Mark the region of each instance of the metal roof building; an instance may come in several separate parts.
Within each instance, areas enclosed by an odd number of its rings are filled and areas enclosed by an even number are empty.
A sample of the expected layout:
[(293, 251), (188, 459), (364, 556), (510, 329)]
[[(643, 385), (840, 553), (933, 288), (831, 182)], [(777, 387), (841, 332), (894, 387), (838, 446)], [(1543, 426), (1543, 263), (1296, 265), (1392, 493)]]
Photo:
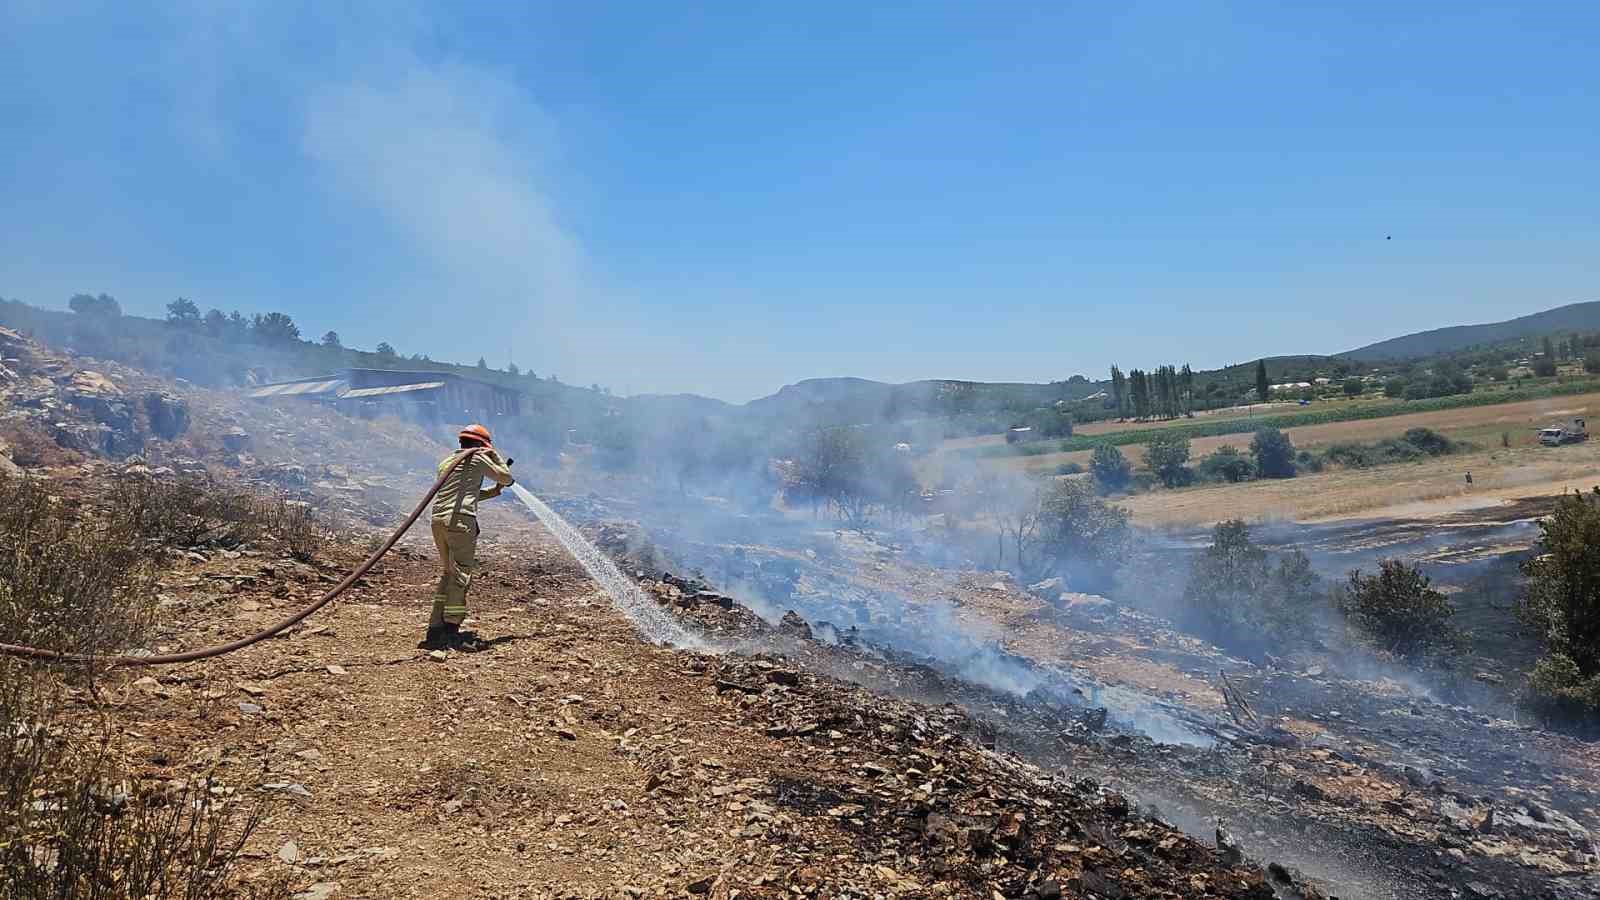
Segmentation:
[(486, 420), (520, 415), (522, 395), (519, 391), (440, 371), (402, 371), (371, 369), (348, 369), (336, 374), (260, 386), (248, 390), (246, 396), (267, 401), (305, 400), (334, 403), (347, 414), (362, 416), (394, 414), (427, 421)]

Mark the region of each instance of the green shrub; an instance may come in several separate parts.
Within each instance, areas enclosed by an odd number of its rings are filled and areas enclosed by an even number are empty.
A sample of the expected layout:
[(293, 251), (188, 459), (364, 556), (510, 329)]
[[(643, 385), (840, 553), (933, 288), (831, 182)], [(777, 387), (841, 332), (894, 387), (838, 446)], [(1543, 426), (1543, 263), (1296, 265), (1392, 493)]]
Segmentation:
[(1169, 489), (1187, 484), (1192, 480), (1192, 473), (1185, 467), (1190, 457), (1190, 441), (1181, 435), (1159, 435), (1146, 446), (1146, 462), (1152, 473)]
[(1528, 687), (1533, 705), (1548, 705), (1600, 715), (1600, 604), (1600, 487), (1587, 495), (1576, 493), (1560, 497), (1550, 517), (1540, 523), (1541, 536), (1535, 548), (1537, 555), (1522, 566), (1527, 582), (1518, 608), (1522, 618), (1542, 634), (1547, 652)]
[(1339, 607), (1355, 631), (1380, 650), (1414, 661), (1440, 660), (1461, 647), (1461, 636), (1449, 623), (1455, 611), (1444, 594), (1431, 588), (1429, 578), (1416, 567), (1397, 560), (1380, 560), (1378, 574), (1369, 576), (1357, 570), (1351, 572), (1348, 583), (1338, 595)]
[(1255, 465), (1252, 459), (1231, 445), (1224, 445), (1202, 460), (1196, 468), (1197, 475), (1204, 481), (1236, 483), (1249, 480), (1255, 477)]
[(1267, 478), (1286, 478), (1295, 476), (1295, 452), (1292, 442), (1288, 436), (1278, 429), (1270, 427), (1262, 427), (1256, 431), (1250, 448), (1259, 476)]
[(1247, 525), (1238, 519), (1215, 525), (1212, 544), (1194, 559), (1183, 595), (1183, 616), (1186, 625), (1219, 644), (1237, 650), (1254, 651), (1263, 649), (1296, 632), (1304, 632), (1306, 611), (1321, 599), (1316, 578), (1305, 555), (1295, 550), (1274, 561), (1268, 553), (1251, 540)]
[(1115, 447), (1108, 444), (1096, 447), (1091, 457), (1090, 469), (1096, 482), (1105, 490), (1116, 490), (1128, 485), (1131, 473), (1131, 467), (1121, 452)]

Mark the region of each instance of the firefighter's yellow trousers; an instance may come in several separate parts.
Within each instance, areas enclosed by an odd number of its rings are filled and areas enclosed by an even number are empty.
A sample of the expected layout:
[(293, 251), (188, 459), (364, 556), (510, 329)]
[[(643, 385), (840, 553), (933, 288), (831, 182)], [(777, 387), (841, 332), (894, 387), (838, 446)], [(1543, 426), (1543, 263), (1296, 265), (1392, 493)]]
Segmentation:
[(433, 521), (432, 533), (440, 558), (442, 573), (434, 594), (429, 627), (447, 624), (460, 625), (467, 615), (466, 596), (477, 564), (475, 554), (479, 530), (475, 517), (462, 516), (457, 518), (458, 524), (453, 526), (444, 521)]

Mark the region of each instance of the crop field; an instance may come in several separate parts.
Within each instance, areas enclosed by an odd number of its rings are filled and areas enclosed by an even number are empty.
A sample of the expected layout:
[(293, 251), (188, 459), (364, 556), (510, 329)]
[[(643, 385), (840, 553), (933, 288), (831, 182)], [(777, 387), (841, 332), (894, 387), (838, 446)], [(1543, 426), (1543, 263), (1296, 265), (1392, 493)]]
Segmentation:
[[(1575, 489), (1586, 491), (1600, 483), (1600, 440), (1554, 448), (1531, 446), (1492, 449), (1416, 462), (1363, 469), (1329, 470), (1318, 474), (1229, 485), (1207, 485), (1173, 491), (1159, 490), (1115, 500), (1141, 525), (1182, 527), (1211, 524), (1223, 520), (1315, 522), (1338, 519), (1391, 518), (1420, 519), (1473, 510), (1488, 510), (1532, 498), (1546, 497)], [(1469, 470), (1475, 478), (1469, 486), (1463, 476)]]
[(1024, 445), (1007, 445), (997, 436), (990, 436), (985, 444), (969, 438), (963, 446), (947, 447), (948, 452), (971, 458), (1034, 456), (1053, 456), (1062, 452), (1087, 451), (1099, 445), (1130, 446), (1146, 443), (1156, 435), (1177, 432), (1193, 439), (1229, 435), (1246, 435), (1263, 426), (1290, 429), (1306, 426), (1390, 418), (1404, 418), (1422, 414), (1535, 402), (1560, 397), (1573, 397), (1600, 392), (1600, 380), (1587, 379), (1513, 388), (1485, 386), (1470, 394), (1411, 401), (1384, 400), (1345, 402), (1327, 401), (1310, 408), (1298, 408), (1293, 412), (1213, 418), (1182, 419), (1159, 423), (1122, 423), (1120, 429), (1086, 426), (1071, 437), (1060, 441), (1041, 441)]
[[(1345, 441), (1368, 442), (1401, 435), (1409, 428), (1427, 427), (1454, 439), (1473, 443), (1480, 451), (1529, 450), (1527, 462), (1535, 463), (1552, 450), (1538, 446), (1535, 430), (1564, 417), (1583, 416), (1600, 419), (1600, 390), (1584, 394), (1410, 413), (1385, 417), (1305, 425), (1284, 429), (1297, 448), (1314, 448)], [(1050, 472), (1069, 462), (1087, 467), (1092, 449), (1034, 455), (994, 456), (979, 459), (980, 464), (998, 469), (1033, 473)], [(1249, 432), (1191, 438), (1191, 463), (1227, 444), (1246, 451), (1252, 437)], [(937, 453), (922, 466), (924, 477), (937, 478), (938, 469), (962, 458), (960, 451), (948, 457)], [(1119, 450), (1137, 467), (1143, 465), (1143, 444), (1120, 446)], [(1459, 455), (1435, 461), (1453, 472), (1473, 464), (1468, 456)], [(1327, 478), (1331, 473), (1302, 475), (1297, 482), (1314, 483)], [(1195, 488), (1177, 492), (1157, 492), (1165, 498), (1204, 490)], [(1413, 470), (1422, 463), (1384, 467)], [(1228, 485), (1218, 490), (1239, 490), (1246, 486)]]

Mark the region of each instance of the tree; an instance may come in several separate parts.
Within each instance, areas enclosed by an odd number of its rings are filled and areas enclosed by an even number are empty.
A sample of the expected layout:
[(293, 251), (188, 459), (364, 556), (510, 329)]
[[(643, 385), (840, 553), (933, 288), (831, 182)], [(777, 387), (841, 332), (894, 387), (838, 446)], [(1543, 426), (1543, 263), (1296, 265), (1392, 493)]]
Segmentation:
[(1202, 480), (1235, 483), (1248, 480), (1255, 476), (1255, 465), (1250, 458), (1231, 445), (1224, 445), (1202, 460), (1197, 467), (1197, 473)]
[(183, 297), (179, 297), (167, 305), (167, 321), (175, 326), (188, 329), (194, 329), (200, 325), (202, 318), (199, 308), (191, 301)]
[(122, 312), (120, 305), (114, 298), (107, 294), (102, 293), (96, 296), (87, 294), (75, 294), (69, 300), (69, 308), (75, 313), (88, 318), (109, 318), (121, 316)]
[(210, 336), (220, 339), (227, 335), (229, 320), (221, 310), (213, 308), (206, 313), (203, 319), (203, 329)]
[(1558, 369), (1557, 365), (1554, 359), (1546, 357), (1534, 360), (1532, 367), (1534, 374), (1539, 377), (1553, 377), (1557, 375)]
[(1241, 520), (1228, 520), (1213, 527), (1213, 542), (1193, 560), (1183, 596), (1186, 623), (1224, 646), (1257, 650), (1275, 642), (1274, 636), (1303, 630), (1305, 613), (1319, 598), (1316, 578), (1305, 555), (1296, 550), (1284, 555), (1274, 564), (1269, 554), (1251, 540), (1247, 525)]
[(375, 349), (375, 353), (379, 356), (387, 359), (391, 359), (397, 356), (397, 352), (393, 346), (386, 342), (380, 342)]
[(1068, 573), (1074, 586), (1082, 591), (1102, 588), (1128, 554), (1130, 535), (1127, 510), (1107, 504), (1095, 495), (1089, 485), (1077, 480), (1052, 479), (1041, 493), (1038, 505), (1036, 532), (1040, 551)]
[(1166, 487), (1173, 488), (1187, 484), (1192, 478), (1192, 474), (1186, 467), (1191, 451), (1189, 439), (1181, 435), (1169, 433), (1156, 436), (1146, 446), (1145, 457), (1147, 465)]
[(1139, 369), (1133, 369), (1129, 374), (1130, 402), (1135, 419), (1146, 419), (1150, 414), (1150, 389), (1149, 380), (1145, 372)]
[(1555, 351), (1551, 337), (1547, 335), (1543, 337), (1541, 346), (1543, 358), (1553, 363), (1556, 358)]
[(1256, 431), (1250, 447), (1250, 451), (1255, 460), (1257, 471), (1261, 477), (1272, 478), (1284, 478), (1293, 477), (1296, 473), (1294, 462), (1295, 451), (1292, 442), (1288, 436), (1277, 428), (1265, 427)]
[(1448, 624), (1455, 611), (1444, 594), (1431, 588), (1429, 578), (1416, 567), (1394, 559), (1380, 560), (1378, 573), (1370, 577), (1354, 569), (1344, 590), (1338, 595), (1338, 606), (1356, 630), (1380, 649), (1406, 658), (1417, 659), (1459, 646), (1460, 635)]
[(1361, 378), (1357, 377), (1349, 377), (1343, 383), (1343, 391), (1346, 396), (1351, 397), (1358, 397), (1365, 391), (1365, 384)]
[(1108, 444), (1101, 444), (1096, 446), (1091, 456), (1090, 469), (1094, 480), (1105, 490), (1117, 490), (1127, 485), (1131, 476), (1131, 468), (1125, 457), (1115, 446)]
[(342, 348), (342, 340), (336, 331), (330, 330), (320, 338), (320, 343), (323, 347), (334, 348)]
[(258, 314), (254, 317), (251, 331), (256, 340), (263, 343), (286, 343), (299, 340), (300, 336), (299, 328), (287, 314), (276, 312), (271, 312), (263, 316)]
[(513, 362), (507, 364), (506, 370), (507, 374), (515, 377), (520, 375), (520, 371), (517, 365)]
[(1112, 365), (1110, 371), (1113, 395), (1117, 413), (1119, 419), (1126, 419), (1127, 407), (1127, 380), (1125, 375), (1116, 365)]
[(1258, 360), (1255, 376), (1255, 388), (1258, 401), (1262, 402), (1266, 402), (1270, 393), (1270, 385), (1264, 359)]
[(1535, 556), (1521, 566), (1528, 580), (1518, 609), (1523, 619), (1542, 633), (1546, 652), (1529, 681), (1542, 705), (1570, 711), (1600, 712), (1600, 487), (1587, 495), (1576, 493), (1561, 496), (1549, 518), (1540, 522), (1541, 535), (1534, 551)]
[(480, 356), (475, 367), (483, 371), (487, 371), (489, 368), (485, 358)]
[(1584, 356), (1584, 368), (1587, 373), (1594, 374), (1600, 374), (1600, 350), (1588, 350)]
[(1386, 397), (1393, 399), (1403, 398), (1409, 383), (1403, 378), (1399, 377), (1391, 377), (1384, 382), (1384, 393)]

